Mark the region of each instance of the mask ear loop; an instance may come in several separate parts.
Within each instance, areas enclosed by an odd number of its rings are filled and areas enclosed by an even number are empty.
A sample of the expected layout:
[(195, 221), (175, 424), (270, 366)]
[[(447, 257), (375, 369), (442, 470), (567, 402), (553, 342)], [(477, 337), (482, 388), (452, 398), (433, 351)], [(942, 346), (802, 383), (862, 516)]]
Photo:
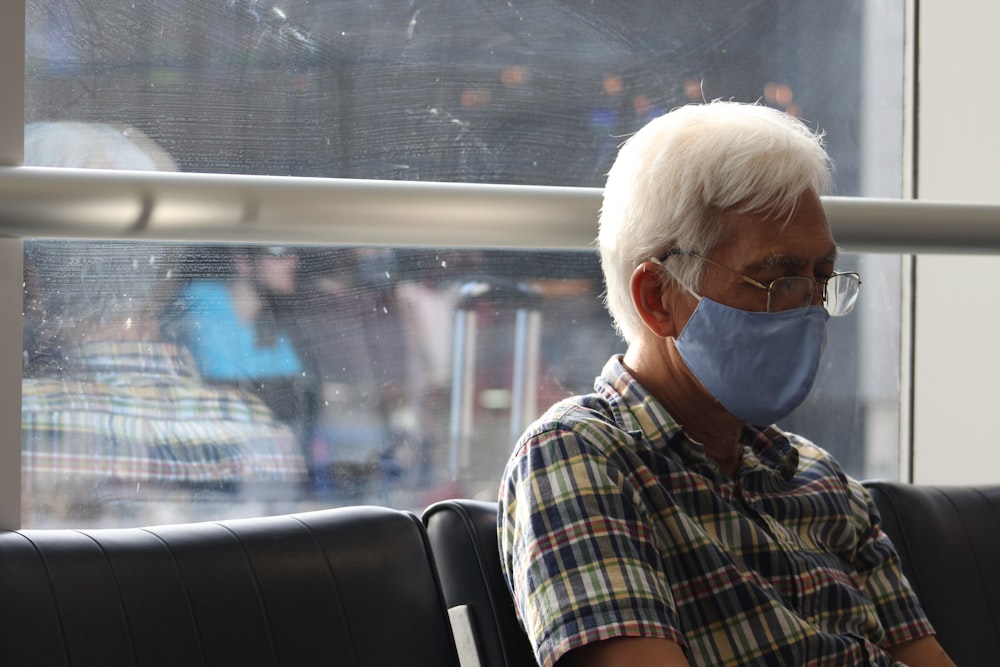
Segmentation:
[(647, 260), (655, 264), (662, 269), (664, 273), (669, 273), (676, 283), (680, 286), (700, 303), (703, 297), (697, 293), (683, 281), (678, 278), (674, 272), (667, 267), (663, 260), (675, 255), (671, 252), (666, 254), (663, 258), (651, 257)]

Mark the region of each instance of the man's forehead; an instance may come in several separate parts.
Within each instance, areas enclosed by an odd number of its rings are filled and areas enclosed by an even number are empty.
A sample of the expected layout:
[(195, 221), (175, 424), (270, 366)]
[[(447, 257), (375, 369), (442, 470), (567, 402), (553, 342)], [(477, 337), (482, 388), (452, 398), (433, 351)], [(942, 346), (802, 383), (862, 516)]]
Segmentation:
[(729, 256), (731, 262), (739, 264), (744, 267), (803, 266), (816, 263), (835, 262), (840, 254), (840, 250), (831, 236), (827, 222), (823, 219), (793, 228), (772, 222), (753, 222), (733, 225), (716, 249), (719, 253)]

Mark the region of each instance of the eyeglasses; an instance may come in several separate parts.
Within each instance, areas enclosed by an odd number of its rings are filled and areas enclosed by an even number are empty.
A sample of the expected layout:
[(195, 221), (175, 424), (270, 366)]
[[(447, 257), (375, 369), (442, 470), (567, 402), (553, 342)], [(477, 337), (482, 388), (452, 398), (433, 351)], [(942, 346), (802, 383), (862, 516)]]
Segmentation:
[(780, 312), (805, 307), (813, 302), (817, 288), (822, 288), (822, 298), (824, 305), (830, 316), (837, 317), (847, 315), (853, 308), (857, 299), (861, 282), (859, 274), (854, 272), (834, 273), (822, 281), (806, 276), (786, 276), (780, 277), (765, 284), (694, 252), (681, 250), (674, 248), (659, 258), (651, 258), (654, 262), (662, 266), (664, 261), (673, 256), (682, 255), (695, 257), (712, 265), (729, 271), (745, 282), (767, 291), (767, 312)]

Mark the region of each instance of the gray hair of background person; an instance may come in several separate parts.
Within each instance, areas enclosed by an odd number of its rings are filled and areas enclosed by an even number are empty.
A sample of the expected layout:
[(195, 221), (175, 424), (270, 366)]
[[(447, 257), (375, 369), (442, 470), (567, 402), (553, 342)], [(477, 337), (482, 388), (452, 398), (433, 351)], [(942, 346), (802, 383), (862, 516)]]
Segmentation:
[[(831, 186), (831, 162), (823, 146), (822, 135), (786, 113), (763, 106), (720, 101), (681, 107), (650, 122), (626, 141), (608, 175), (600, 217), (598, 244), (607, 288), (605, 302), (619, 333), (628, 343), (636, 338), (644, 326), (632, 303), (630, 291), (631, 274), (641, 263), (674, 247), (707, 255), (719, 243), (725, 230), (721, 219), (728, 214), (766, 213), (779, 219), (791, 217), (798, 199), (808, 189), (824, 195)], [(675, 257), (667, 279), (674, 279), (687, 289), (698, 292), (703, 263), (692, 257)]]
[(116, 332), (124, 336), (131, 329), (154, 324), (176, 290), (179, 259), (167, 243), (94, 241), (83, 244), (59, 240), (38, 240), (26, 245), (26, 258), (35, 272), (36, 298), (45, 314), (38, 332), (41, 341), (68, 343), (99, 339), (112, 340)]
[[(45, 312), (44, 331), (38, 331), (43, 340), (64, 338), (105, 327), (137, 325), (158, 313), (173, 290), (177, 271), (170, 246), (164, 243), (95, 241), (84, 243), (38, 240), (26, 244), (26, 268), (32, 271), (35, 294), (26, 294), (26, 308), (32, 298), (37, 300)], [(94, 123), (72, 122), (29, 123), (25, 129), (25, 164), (29, 166), (174, 171), (178, 168), (166, 151), (137, 129)]]

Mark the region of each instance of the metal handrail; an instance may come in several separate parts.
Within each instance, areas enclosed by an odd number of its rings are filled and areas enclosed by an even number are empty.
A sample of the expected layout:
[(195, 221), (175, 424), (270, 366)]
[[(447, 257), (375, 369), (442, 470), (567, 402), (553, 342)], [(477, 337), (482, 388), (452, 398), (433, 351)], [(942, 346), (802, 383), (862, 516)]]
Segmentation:
[[(144, 238), (192, 241), (372, 244), (407, 246), (545, 248), (592, 249), (602, 197), (600, 188), (504, 185), (67, 169), (32, 167), (0, 167), (0, 235), (22, 237), (108, 238)], [(932, 253), (997, 254), (1000, 250), (1000, 205), (826, 196), (823, 201), (835, 237), (844, 250), (911, 254)]]

